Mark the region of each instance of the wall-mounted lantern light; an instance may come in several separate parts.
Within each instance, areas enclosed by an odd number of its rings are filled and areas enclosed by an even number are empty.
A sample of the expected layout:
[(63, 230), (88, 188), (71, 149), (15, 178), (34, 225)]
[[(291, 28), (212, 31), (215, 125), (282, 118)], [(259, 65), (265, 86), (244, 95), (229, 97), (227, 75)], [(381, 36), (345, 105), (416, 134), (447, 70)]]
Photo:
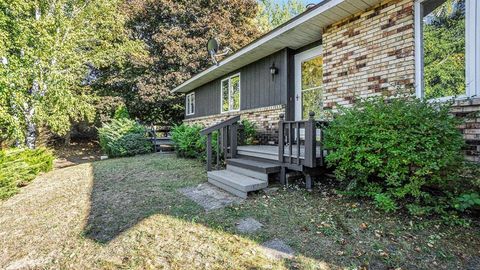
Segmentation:
[(272, 66), (270, 68), (270, 73), (272, 77), (272, 81), (273, 80), (275, 75), (277, 75), (279, 70), (277, 69), (279, 68), (275, 67), (275, 63), (272, 63)]

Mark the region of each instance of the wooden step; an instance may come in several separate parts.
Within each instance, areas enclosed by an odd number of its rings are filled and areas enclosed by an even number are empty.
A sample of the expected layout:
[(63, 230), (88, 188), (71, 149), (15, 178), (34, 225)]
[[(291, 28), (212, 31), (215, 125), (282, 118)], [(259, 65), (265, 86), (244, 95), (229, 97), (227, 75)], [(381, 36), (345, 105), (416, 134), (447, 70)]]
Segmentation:
[(208, 172), (208, 181), (212, 184), (229, 192), (241, 197), (246, 197), (247, 192), (259, 190), (267, 187), (269, 182), (226, 170), (222, 170), (220, 171), (214, 171)]
[(281, 168), (282, 167), (278, 164), (273, 162), (263, 161), (254, 160), (242, 158), (238, 158), (234, 159), (228, 159), (227, 161), (227, 165), (235, 166), (238, 167), (250, 170), (261, 173), (267, 174), (276, 173), (280, 172)]
[(229, 171), (247, 176), (257, 179), (265, 181), (268, 181), (268, 174), (260, 172), (253, 170), (247, 169), (234, 165), (227, 164), (227, 171)]
[(278, 161), (278, 147), (272, 146), (238, 146), (237, 150), (237, 154), (243, 156), (258, 158), (275, 161)]
[(208, 182), (225, 191), (241, 198), (246, 199), (247, 199), (248, 193), (236, 189), (223, 183), (223, 182), (218, 181), (211, 178), (208, 178)]

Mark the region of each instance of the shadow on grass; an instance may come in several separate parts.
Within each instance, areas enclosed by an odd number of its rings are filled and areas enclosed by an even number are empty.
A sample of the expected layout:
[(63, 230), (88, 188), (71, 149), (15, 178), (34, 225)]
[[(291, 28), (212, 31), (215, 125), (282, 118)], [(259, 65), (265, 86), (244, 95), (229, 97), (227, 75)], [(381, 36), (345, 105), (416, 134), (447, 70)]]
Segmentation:
[[(276, 238), (284, 239), (297, 252), (294, 261), (289, 262), (293, 268), (297, 268), (298, 260), (307, 260), (299, 263), (303, 266), (310, 263), (326, 266), (311, 269), (335, 269), (366, 266), (372, 269), (382, 269), (402, 267), (408, 269), (422, 269), (434, 262), (440, 262), (444, 266), (438, 269), (468, 268), (471, 262), (461, 260), (456, 254), (468, 253), (474, 265), (478, 258), (470, 248), (459, 244), (469, 242), (478, 230), (464, 230), (456, 227), (447, 235), (441, 226), (436, 229), (431, 223), (427, 228), (419, 227), (415, 229), (401, 217), (387, 216), (374, 210), (371, 206), (362, 202), (351, 201), (332, 194), (326, 195), (318, 190), (312, 193), (301, 190), (282, 192), (274, 196), (253, 195), (244, 204), (207, 213), (198, 205), (186, 197), (179, 193), (178, 189), (195, 186), (206, 181), (206, 175), (203, 165), (196, 160), (178, 159), (170, 155), (160, 156), (156, 154), (131, 158), (109, 160), (93, 163), (93, 182), (90, 201), (90, 212), (84, 230), (84, 236), (100, 243), (106, 244), (145, 219), (153, 215), (166, 215), (177, 219), (202, 225), (213, 230), (221, 231), (260, 243)], [(253, 217), (265, 225), (259, 232), (251, 234), (242, 234), (236, 231), (235, 224), (238, 220), (247, 217)], [(441, 235), (442, 240), (437, 240), (435, 250), (428, 246), (432, 235)], [(480, 246), (477, 238), (473, 246)], [(185, 230), (186, 224), (178, 230)]]
[(116, 159), (93, 163), (93, 172), (94, 178), (91, 192), (90, 211), (84, 231), (85, 236), (101, 243), (107, 243), (142, 220), (156, 214), (164, 214), (177, 216), (183, 213), (199, 214), (202, 210), (198, 206), (177, 194), (175, 190), (179, 188), (190, 186), (200, 183), (204, 177), (204, 171), (196, 161), (170, 159), (167, 154), (164, 158), (160, 158), (154, 154), (134, 158)]

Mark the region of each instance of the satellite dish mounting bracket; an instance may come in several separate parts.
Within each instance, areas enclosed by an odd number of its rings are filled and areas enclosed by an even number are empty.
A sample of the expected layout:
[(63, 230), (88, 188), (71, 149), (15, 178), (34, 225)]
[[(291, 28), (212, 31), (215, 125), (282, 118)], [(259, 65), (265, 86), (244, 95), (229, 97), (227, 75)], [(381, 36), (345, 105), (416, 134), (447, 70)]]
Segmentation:
[(226, 55), (232, 51), (229, 47), (227, 47), (220, 53), (218, 53), (218, 52), (220, 45), (220, 44), (216, 38), (212, 38), (208, 40), (207, 45), (207, 49), (210, 56), (215, 65), (219, 66), (219, 63), (217, 59), (217, 57), (225, 56)]

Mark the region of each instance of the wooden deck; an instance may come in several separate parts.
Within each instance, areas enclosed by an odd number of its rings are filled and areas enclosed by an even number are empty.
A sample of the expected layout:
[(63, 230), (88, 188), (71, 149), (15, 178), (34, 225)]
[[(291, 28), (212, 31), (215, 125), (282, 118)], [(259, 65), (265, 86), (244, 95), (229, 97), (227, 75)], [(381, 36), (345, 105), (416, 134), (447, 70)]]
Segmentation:
[[(237, 149), (239, 155), (255, 156), (261, 158), (278, 161), (279, 149), (278, 145), (248, 145), (246, 146), (238, 146)], [(304, 159), (305, 155), (305, 146), (301, 145), (300, 148), (300, 159)], [(297, 149), (298, 149), (297, 145), (292, 145), (292, 156), (297, 157)], [(290, 150), (288, 146), (284, 150), (284, 156), (286, 157), (290, 156)], [(316, 156), (320, 159), (321, 156), (320, 146), (317, 146)]]

